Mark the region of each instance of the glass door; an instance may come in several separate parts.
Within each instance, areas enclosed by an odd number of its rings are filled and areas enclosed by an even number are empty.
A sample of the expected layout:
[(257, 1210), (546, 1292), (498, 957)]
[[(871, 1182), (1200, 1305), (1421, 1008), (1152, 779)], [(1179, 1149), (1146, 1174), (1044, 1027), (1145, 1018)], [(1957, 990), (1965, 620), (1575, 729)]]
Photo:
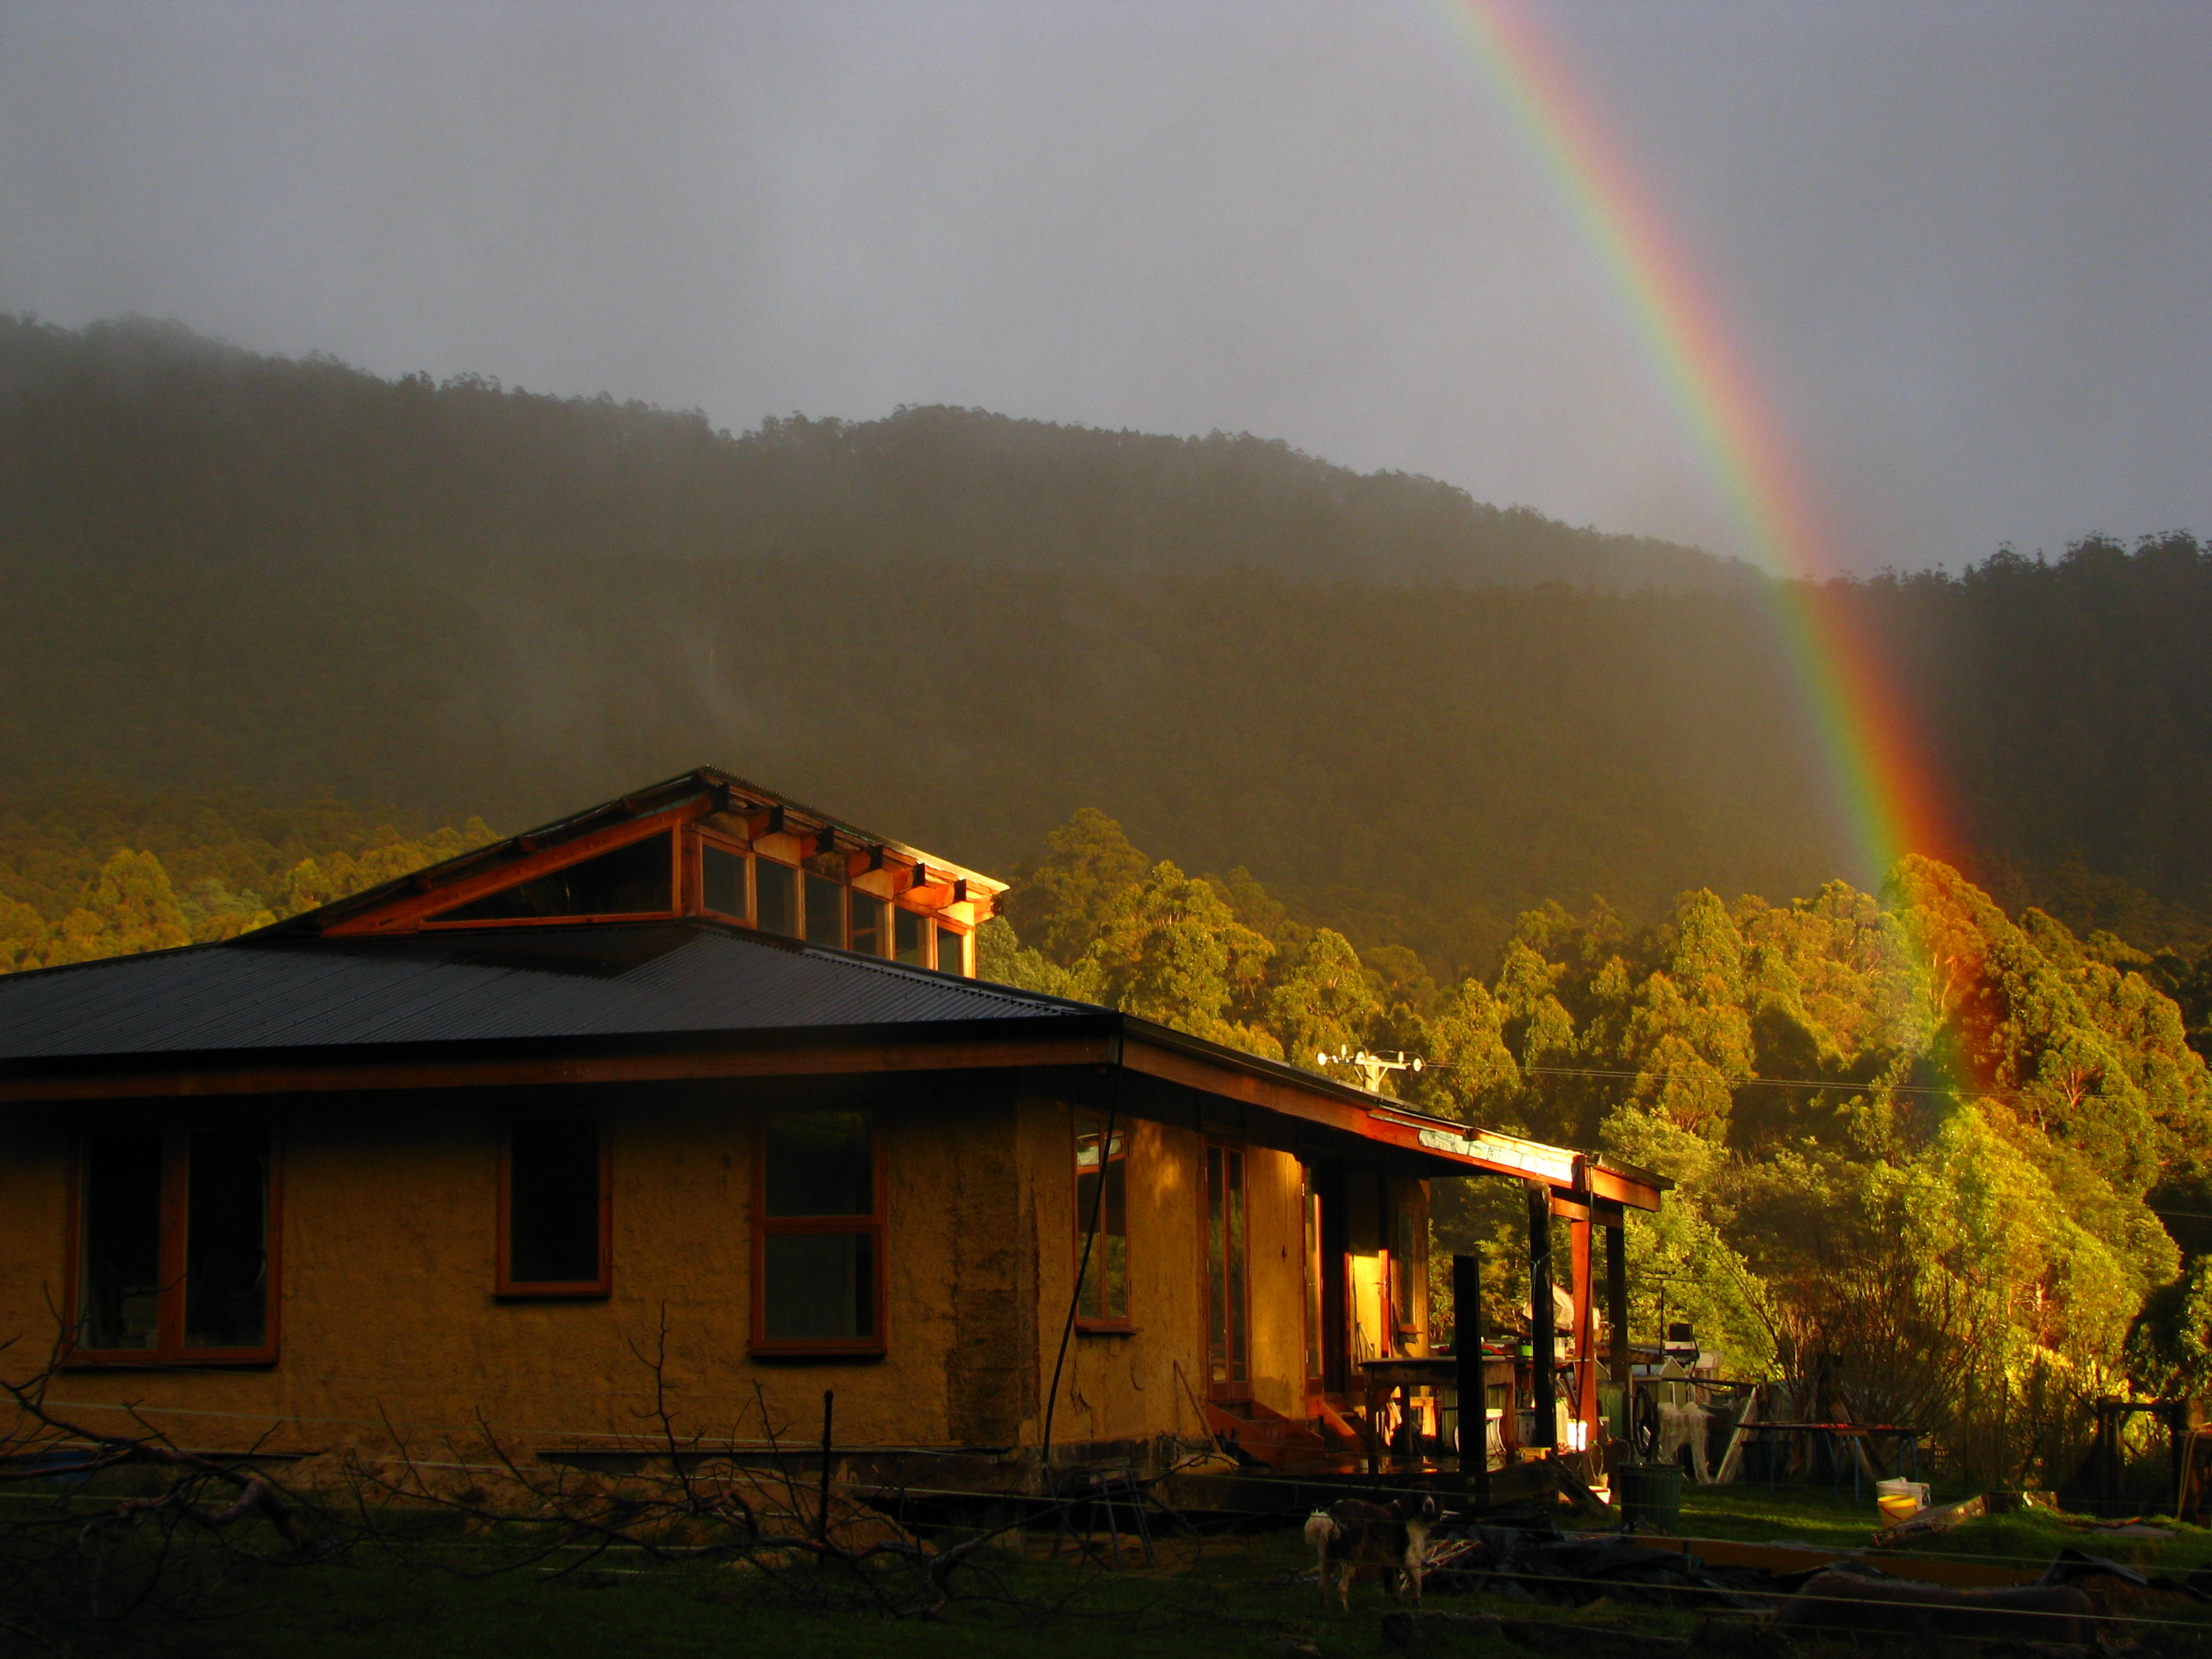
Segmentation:
[(1210, 1381), (1214, 1389), (1238, 1395), (1249, 1382), (1249, 1313), (1246, 1264), (1247, 1221), (1244, 1153), (1242, 1148), (1209, 1143), (1206, 1148), (1207, 1266), (1209, 1313)]

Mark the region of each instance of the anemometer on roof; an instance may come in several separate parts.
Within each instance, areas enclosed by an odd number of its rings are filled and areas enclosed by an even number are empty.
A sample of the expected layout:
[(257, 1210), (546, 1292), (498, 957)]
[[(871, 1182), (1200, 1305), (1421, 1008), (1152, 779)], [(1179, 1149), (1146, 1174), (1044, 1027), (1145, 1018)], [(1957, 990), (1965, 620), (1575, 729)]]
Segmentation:
[(1423, 1070), (1425, 1062), (1419, 1056), (1408, 1059), (1404, 1050), (1398, 1051), (1395, 1060), (1362, 1049), (1352, 1054), (1338, 1054), (1334, 1055), (1324, 1050), (1317, 1054), (1318, 1063), (1324, 1067), (1334, 1063), (1353, 1066), (1359, 1071), (1370, 1092), (1379, 1092), (1382, 1083), (1389, 1072), (1409, 1070), (1417, 1073)]

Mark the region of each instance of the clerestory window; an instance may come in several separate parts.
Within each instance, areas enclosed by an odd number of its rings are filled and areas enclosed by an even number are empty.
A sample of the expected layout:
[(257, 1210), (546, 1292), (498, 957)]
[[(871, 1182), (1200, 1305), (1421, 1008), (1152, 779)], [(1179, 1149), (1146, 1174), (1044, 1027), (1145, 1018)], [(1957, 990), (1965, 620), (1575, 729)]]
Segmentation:
[(428, 917), (424, 925), (568, 921), (668, 915), (674, 909), (673, 836), (665, 832), (568, 865)]

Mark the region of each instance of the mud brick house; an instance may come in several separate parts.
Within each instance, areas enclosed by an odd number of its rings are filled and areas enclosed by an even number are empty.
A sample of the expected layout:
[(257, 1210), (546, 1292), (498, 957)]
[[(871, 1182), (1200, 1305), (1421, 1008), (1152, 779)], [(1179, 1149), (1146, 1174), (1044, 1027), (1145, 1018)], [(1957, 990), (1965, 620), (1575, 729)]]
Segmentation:
[(1057, 1364), (1054, 1455), (1145, 1449), (1215, 1413), (1254, 1421), (1357, 1417), (1363, 1360), (1427, 1352), (1427, 1183), (1476, 1174), (1528, 1181), (1581, 1227), (1659, 1202), (1655, 1179), (1598, 1159), (1438, 1121), (1356, 1088), (1111, 1011), (978, 981), (971, 943), (1001, 884), (724, 773), (703, 769), (234, 941), (0, 977), (0, 1333), (17, 1374), (62, 1340), (55, 1398), (86, 1413), (131, 1403), (187, 1444), (301, 1454), (483, 1421), (535, 1455), (583, 1456), (632, 1436), (657, 1341), (688, 1431), (757, 1437), (760, 1395), (801, 1420), (835, 1387), (840, 1443), (1035, 1464)]

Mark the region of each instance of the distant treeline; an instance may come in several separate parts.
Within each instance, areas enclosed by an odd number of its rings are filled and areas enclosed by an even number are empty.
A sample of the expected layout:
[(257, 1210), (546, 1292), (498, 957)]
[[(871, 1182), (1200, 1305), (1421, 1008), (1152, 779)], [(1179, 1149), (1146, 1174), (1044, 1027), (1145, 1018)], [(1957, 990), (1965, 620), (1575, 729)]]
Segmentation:
[(918, 562), (1072, 570), (1243, 567), (1301, 576), (1499, 586), (1555, 581), (1598, 588), (1714, 588), (1756, 580), (1747, 566), (1660, 540), (1571, 528), (1524, 507), (1498, 509), (1437, 480), (1393, 471), (1361, 475), (1250, 434), (1180, 438), (1051, 424), (954, 407), (907, 408), (879, 422), (776, 418), (739, 437), (711, 428), (704, 416), (626, 403), (532, 395), (480, 377), (382, 380), (331, 360), (258, 357), (167, 325), (133, 321), (70, 331), (0, 315), (0, 493), (13, 535), (88, 557), (334, 564), (361, 559), (499, 568), (514, 556), (784, 556), (899, 568)]
[[(1299, 917), (1419, 952), (1441, 979), (1490, 970), (1522, 909), (1599, 893), (1632, 921), (1657, 920), (1690, 888), (1780, 898), (1858, 871), (1761, 580), (1687, 550), (1575, 530), (1401, 474), (1361, 477), (1253, 438), (1158, 439), (927, 409), (859, 425), (788, 420), (733, 438), (693, 416), (252, 356), (149, 324), (63, 331), (19, 320), (0, 330), (0, 793), (32, 801), (79, 777), (153, 790), (234, 783), (289, 801), (325, 788), (449, 823), (475, 812), (510, 830), (707, 760), (979, 867), (1006, 870), (1079, 806), (1098, 805), (1187, 869), (1247, 866)], [(2001, 899), (2154, 948), (2201, 949), (2212, 913), (2212, 556), (2182, 534), (2130, 547), (2092, 538), (2051, 562), (2001, 555), (1964, 571), (1846, 584), (1929, 732), (1967, 830), (1972, 873)]]
[(0, 799), (0, 973), (224, 939), (451, 857), (495, 838), (480, 819), (426, 833), (410, 814), (367, 813), (324, 794), (292, 807), (271, 807), (237, 787), (171, 793), (82, 781), (32, 800)]

